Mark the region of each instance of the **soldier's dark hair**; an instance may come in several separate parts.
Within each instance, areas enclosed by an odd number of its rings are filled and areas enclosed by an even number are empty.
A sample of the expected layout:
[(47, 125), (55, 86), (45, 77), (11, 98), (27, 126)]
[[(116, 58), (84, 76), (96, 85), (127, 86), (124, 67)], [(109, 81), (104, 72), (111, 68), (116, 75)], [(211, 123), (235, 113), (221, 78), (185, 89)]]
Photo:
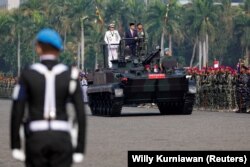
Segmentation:
[(38, 41), (37, 43), (41, 48), (44, 53), (53, 52), (60, 52), (60, 50), (52, 46), (52, 45), (41, 42)]

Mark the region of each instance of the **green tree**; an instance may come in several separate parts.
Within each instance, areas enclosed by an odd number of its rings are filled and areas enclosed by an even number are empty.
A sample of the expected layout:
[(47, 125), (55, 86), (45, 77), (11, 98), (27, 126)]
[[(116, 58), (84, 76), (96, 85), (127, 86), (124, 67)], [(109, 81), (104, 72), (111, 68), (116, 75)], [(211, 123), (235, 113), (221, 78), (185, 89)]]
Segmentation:
[[(209, 1), (205, 0), (193, 0), (192, 3), (192, 8), (188, 11), (187, 16), (187, 25), (189, 25), (193, 33), (192, 36), (196, 38), (195, 43), (196, 46), (198, 46), (199, 56), (199, 66), (201, 69), (202, 65), (204, 68), (208, 63), (209, 57), (208, 59), (209, 45), (209, 36), (212, 42), (215, 35), (215, 29), (218, 18), (218, 16), (216, 8), (213, 0)], [(194, 49), (196, 49), (195, 46)]]

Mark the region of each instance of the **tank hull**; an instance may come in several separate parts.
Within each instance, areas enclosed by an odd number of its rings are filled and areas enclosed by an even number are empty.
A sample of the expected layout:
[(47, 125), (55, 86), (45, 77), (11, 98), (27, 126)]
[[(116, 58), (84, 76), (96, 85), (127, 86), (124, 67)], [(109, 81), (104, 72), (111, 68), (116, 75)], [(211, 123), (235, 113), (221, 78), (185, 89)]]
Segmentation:
[[(88, 89), (88, 94), (90, 101), (90, 107), (92, 111), (95, 110), (93, 115), (114, 116), (119, 116), (122, 111), (115, 111), (116, 114), (101, 112), (107, 110), (104, 108), (113, 107), (110, 105), (105, 105), (110, 103), (109, 101), (119, 104), (121, 107), (115, 107), (121, 110), (123, 105), (135, 104), (148, 103), (156, 103), (162, 115), (171, 114), (191, 114), (193, 106), (194, 100), (194, 94), (189, 92), (190, 81), (184, 76), (176, 76), (172, 77), (168, 77), (159, 79), (150, 79), (146, 77), (135, 78), (127, 78), (124, 80), (118, 82), (106, 84), (90, 85)], [(186, 106), (190, 106), (188, 111), (184, 111)], [(96, 105), (100, 107), (97, 109), (92, 107)]]

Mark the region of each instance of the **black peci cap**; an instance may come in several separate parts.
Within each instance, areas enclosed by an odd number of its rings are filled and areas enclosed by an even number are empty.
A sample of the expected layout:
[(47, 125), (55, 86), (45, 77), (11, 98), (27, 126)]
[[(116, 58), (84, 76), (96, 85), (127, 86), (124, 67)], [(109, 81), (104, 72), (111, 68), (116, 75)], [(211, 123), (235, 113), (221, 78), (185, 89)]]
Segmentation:
[(131, 22), (129, 25), (131, 26), (136, 24)]

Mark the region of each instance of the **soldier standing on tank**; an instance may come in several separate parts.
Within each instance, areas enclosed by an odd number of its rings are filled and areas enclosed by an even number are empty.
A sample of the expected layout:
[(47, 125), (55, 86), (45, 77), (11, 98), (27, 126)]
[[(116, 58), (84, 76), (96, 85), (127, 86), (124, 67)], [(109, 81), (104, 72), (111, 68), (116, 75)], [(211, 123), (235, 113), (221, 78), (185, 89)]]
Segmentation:
[[(51, 29), (42, 29), (37, 35), (36, 40), (35, 49), (40, 59), (40, 63), (33, 64), (21, 73), (18, 83), (15, 87), (13, 93), (13, 101), (11, 115), (11, 146), (13, 159), (14, 158), (21, 161), (25, 161), (27, 167), (70, 167), (73, 162), (78, 163), (82, 161), (84, 157), (85, 137), (85, 129), (86, 119), (84, 110), (82, 92), (78, 78), (79, 74), (77, 68), (73, 67), (68, 67), (58, 61), (60, 53), (63, 49), (63, 46), (61, 38), (57, 32)], [(67, 101), (71, 101), (75, 107), (76, 122), (78, 126), (78, 132), (76, 145), (73, 148), (70, 133), (72, 129), (68, 121), (68, 115), (66, 109)], [(25, 155), (21, 148), (22, 148), (19, 131), (24, 119), (26, 120), (25, 123)], [(26, 103), (29, 107), (27, 113), (25, 113)]]
[(129, 26), (129, 30), (126, 31), (125, 35), (126, 41), (125, 39), (126, 47), (127, 48), (129, 48), (134, 59), (137, 56), (136, 49), (138, 36), (137, 31), (135, 25), (135, 23), (130, 23)]
[(138, 23), (137, 26), (138, 42), (137, 51), (138, 51), (138, 55), (143, 56), (145, 56), (147, 53), (147, 34), (143, 27), (144, 26), (140, 23)]
[(112, 22), (109, 26), (109, 30), (105, 32), (104, 40), (107, 46), (108, 52), (108, 64), (111, 69), (112, 66), (112, 62), (110, 61), (114, 60), (117, 60), (118, 58), (118, 53), (117, 49), (118, 49), (121, 38), (118, 31), (116, 29), (115, 31), (115, 26)]
[(159, 66), (161, 71), (167, 73), (171, 74), (176, 67), (177, 69), (178, 64), (176, 58), (175, 59), (172, 55), (172, 51), (168, 48), (165, 48), (164, 51), (164, 56), (163, 54), (160, 58), (160, 64)]

